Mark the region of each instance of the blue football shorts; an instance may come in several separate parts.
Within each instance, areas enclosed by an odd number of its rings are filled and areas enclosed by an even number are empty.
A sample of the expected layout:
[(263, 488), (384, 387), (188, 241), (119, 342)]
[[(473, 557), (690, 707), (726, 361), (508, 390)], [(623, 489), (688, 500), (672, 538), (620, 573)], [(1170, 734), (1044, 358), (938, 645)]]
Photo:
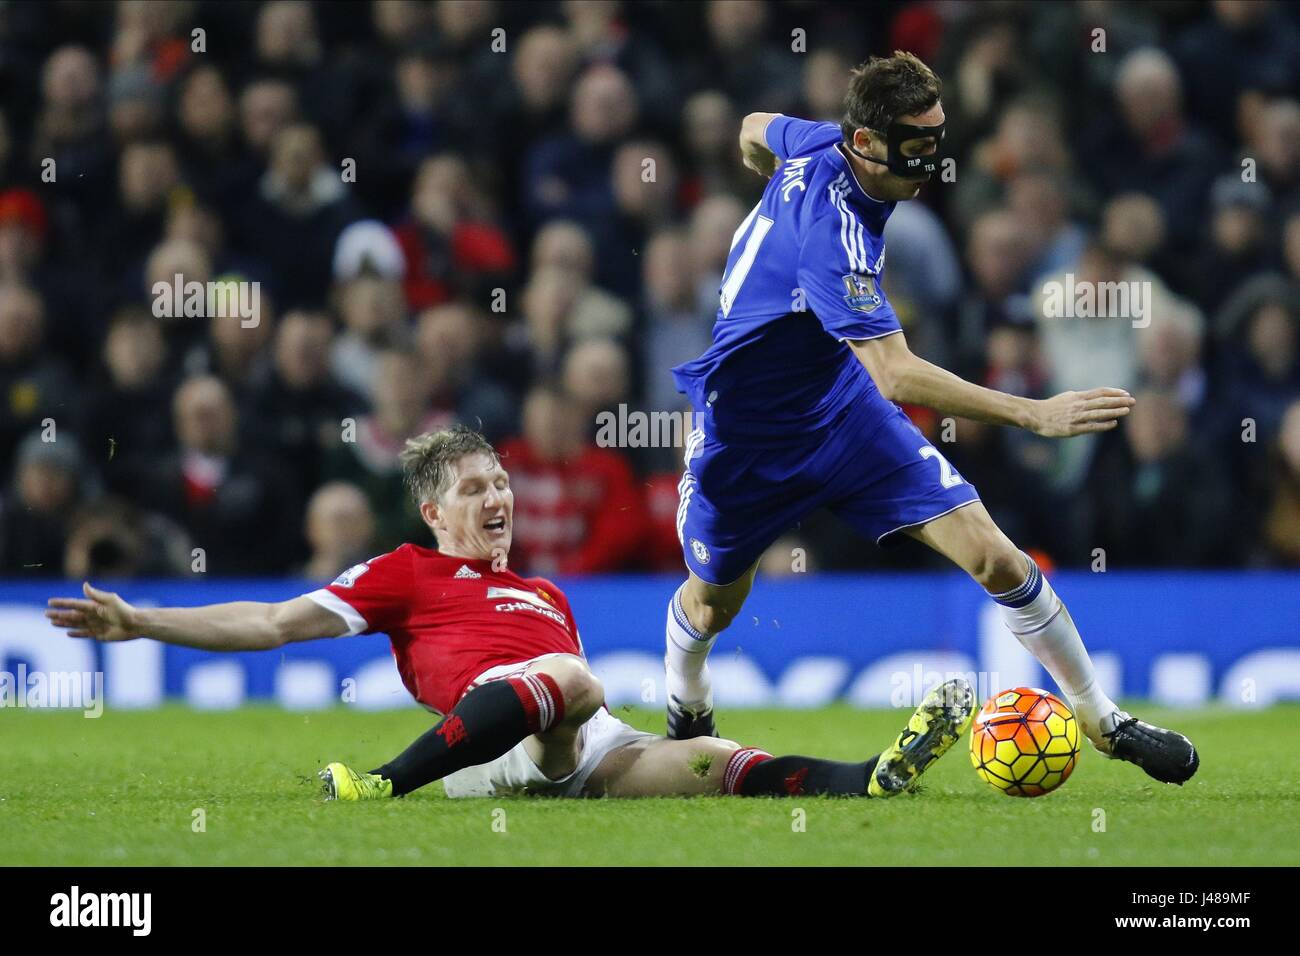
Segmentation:
[(688, 568), (705, 581), (719, 586), (738, 580), (776, 539), (819, 507), (826, 507), (862, 534), (883, 545), (896, 532), (925, 523), (979, 499), (978, 494), (896, 405), (882, 401), (850, 406), (826, 433), (809, 442), (775, 447), (723, 443), (710, 433), (709, 422), (691, 432), (686, 445), (686, 468), (679, 485), (677, 532)]

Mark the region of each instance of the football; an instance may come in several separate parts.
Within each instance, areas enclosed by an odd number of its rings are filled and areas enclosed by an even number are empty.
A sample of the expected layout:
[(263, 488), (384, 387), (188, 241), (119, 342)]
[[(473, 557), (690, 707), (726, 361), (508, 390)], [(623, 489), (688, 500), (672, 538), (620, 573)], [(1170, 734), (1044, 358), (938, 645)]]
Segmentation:
[(1079, 731), (1075, 716), (1066, 704), (1054, 694), (1040, 689), (1020, 687), (998, 693), (989, 699), (975, 717), (971, 729), (970, 756), (977, 773), (987, 783), (1004, 794), (1022, 797), (1042, 796), (1058, 788), (1072, 773), (1079, 757)]

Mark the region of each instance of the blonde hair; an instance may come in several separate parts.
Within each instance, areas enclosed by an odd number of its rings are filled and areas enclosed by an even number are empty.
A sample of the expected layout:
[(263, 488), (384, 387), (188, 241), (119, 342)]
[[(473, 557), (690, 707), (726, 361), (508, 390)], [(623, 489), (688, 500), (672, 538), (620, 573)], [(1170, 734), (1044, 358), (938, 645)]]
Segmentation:
[(407, 440), (400, 456), (404, 484), (418, 508), (424, 502), (438, 500), (451, 486), (453, 479), (453, 464), (466, 455), (480, 452), (490, 456), (494, 462), (499, 463), (499, 457), (495, 449), (482, 434), (467, 426), (458, 424), (449, 428), (425, 433)]

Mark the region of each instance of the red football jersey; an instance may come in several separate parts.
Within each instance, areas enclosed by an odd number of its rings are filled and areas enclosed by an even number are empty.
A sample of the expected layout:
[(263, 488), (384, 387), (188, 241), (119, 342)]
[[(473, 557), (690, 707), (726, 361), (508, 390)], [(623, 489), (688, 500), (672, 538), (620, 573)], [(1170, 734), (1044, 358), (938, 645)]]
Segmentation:
[(429, 548), (408, 544), (347, 570), (331, 584), (307, 596), (344, 618), (351, 634), (387, 633), (404, 684), (417, 701), (443, 714), (451, 710), (474, 679), (491, 667), (524, 661), (548, 653), (582, 654), (581, 641), (566, 597), (553, 583), (541, 578), (523, 578), (509, 570), (493, 571), (492, 561), (451, 557)]

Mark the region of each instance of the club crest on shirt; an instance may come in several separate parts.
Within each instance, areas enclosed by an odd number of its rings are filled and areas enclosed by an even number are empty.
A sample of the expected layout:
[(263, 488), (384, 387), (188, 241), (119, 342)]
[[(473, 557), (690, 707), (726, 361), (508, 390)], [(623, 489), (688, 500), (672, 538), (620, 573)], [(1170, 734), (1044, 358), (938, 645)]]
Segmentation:
[(876, 280), (875, 276), (852, 273), (842, 276), (847, 293), (843, 298), (851, 309), (869, 314), (881, 305), (883, 300), (876, 287)]

